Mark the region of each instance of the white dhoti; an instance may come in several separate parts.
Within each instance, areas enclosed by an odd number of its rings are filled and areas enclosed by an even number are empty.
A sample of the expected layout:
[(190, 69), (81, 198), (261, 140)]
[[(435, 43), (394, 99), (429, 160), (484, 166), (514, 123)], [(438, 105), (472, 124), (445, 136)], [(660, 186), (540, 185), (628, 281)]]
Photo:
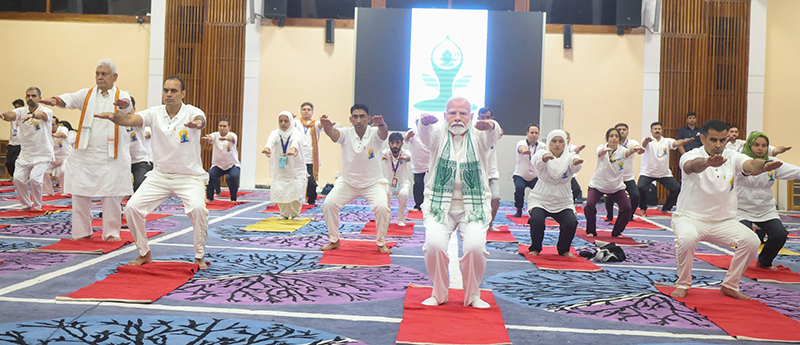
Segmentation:
[(467, 223), (467, 217), (462, 200), (452, 200), (448, 214), (444, 218), (444, 224), (437, 222), (434, 217), (425, 216), (424, 222), (426, 239), (423, 248), (426, 268), (433, 283), (433, 295), (440, 303), (447, 300), (449, 283), (448, 273), (449, 257), (447, 253), (448, 245), (453, 231), (458, 227), (463, 241), (463, 257), (459, 259), (465, 297), (463, 306), (469, 306), (476, 300), (480, 298), (480, 287), (487, 264), (488, 253), (485, 249), (486, 237), (489, 224), (489, 219), (483, 222)]
[(274, 177), (272, 183), (270, 190), (270, 202), (278, 204), (281, 216), (287, 218), (291, 218), (299, 216), (301, 209), (301, 201), (305, 196), (308, 180), (304, 170), (303, 174), (292, 178)]
[(403, 183), (398, 185), (398, 189), (394, 189), (390, 187), (388, 189), (388, 198), (390, 199), (395, 195), (398, 199), (399, 204), (398, 213), (398, 223), (405, 222), (406, 211), (408, 203), (409, 195), (409, 183)]
[(145, 225), (146, 221), (145, 217), (164, 201), (173, 194), (177, 195), (183, 202), (184, 208), (192, 223), (194, 232), (194, 254), (196, 259), (202, 259), (204, 255), (204, 248), (208, 224), (207, 217), (208, 213), (205, 203), (205, 185), (203, 181), (191, 176), (167, 177), (154, 171), (147, 173), (147, 177), (130, 199), (125, 209), (125, 214), (132, 234), (140, 256), (146, 255), (150, 250), (147, 239)]
[(691, 285), (691, 272), (696, 246), (701, 240), (726, 247), (736, 247), (728, 272), (724, 278), (722, 285), (735, 291), (739, 291), (739, 282), (744, 271), (757, 255), (760, 242), (757, 234), (733, 218), (727, 220), (712, 222), (695, 220), (685, 216), (673, 215), (672, 226), (676, 236), (676, 244), (675, 253), (678, 279), (676, 283), (677, 288), (689, 289)]
[[(50, 164), (49, 161), (30, 162), (17, 158), (15, 165), (15, 169), (13, 179), (13, 183), (18, 195), (21, 204), (23, 208), (28, 208), (41, 209), (42, 205), (42, 200), (44, 177), (46, 171)], [(33, 196), (33, 202), (30, 201)]]
[(332, 190), (326, 197), (322, 207), (323, 215), (329, 234), (330, 242), (334, 243), (339, 241), (339, 212), (341, 207), (360, 196), (367, 200), (371, 209), (375, 216), (377, 232), (377, 237), (376, 242), (378, 246), (384, 246), (386, 234), (391, 217), (386, 190), (389, 184), (385, 183), (375, 183), (370, 186), (362, 188), (353, 187), (340, 179), (336, 181)]
[[(73, 214), (72, 221), (72, 235), (73, 239), (87, 237), (93, 234), (93, 229), (91, 223), (93, 218), (91, 212), (92, 198), (87, 196), (73, 195), (72, 200)], [(111, 237), (119, 238), (121, 225), (122, 211), (121, 201), (123, 196), (108, 196), (106, 197), (101, 197), (103, 214), (102, 221), (103, 227), (102, 239), (106, 240)]]

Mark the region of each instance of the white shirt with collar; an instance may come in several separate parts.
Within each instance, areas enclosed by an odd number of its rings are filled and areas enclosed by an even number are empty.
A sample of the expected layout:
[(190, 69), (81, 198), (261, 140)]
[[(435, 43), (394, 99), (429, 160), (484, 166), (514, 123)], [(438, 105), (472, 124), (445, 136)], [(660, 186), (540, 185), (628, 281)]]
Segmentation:
[(142, 162), (152, 162), (152, 153), (150, 149), (150, 139), (146, 138), (145, 132), (149, 132), (150, 128), (140, 127), (125, 127), (130, 139), (130, 146), (131, 164)]
[[(409, 147), (411, 154), (411, 160), (410, 164), (412, 173), (416, 174), (427, 173), (429, 169), (430, 159), (430, 152), (428, 148), (421, 140), (419, 134), (419, 128), (413, 130), (416, 134), (409, 140), (405, 142)], [(406, 134), (407, 137), (408, 132)]]
[[(67, 138), (59, 138), (53, 137), (54, 160), (54, 164), (58, 165), (62, 163), (69, 156), (72, 151), (72, 145), (69, 143)], [(68, 136), (69, 131), (66, 127), (60, 126), (56, 131), (56, 133), (62, 133)]]
[[(626, 148), (622, 146), (618, 146), (616, 150), (606, 153), (601, 156), (598, 156), (596, 169), (587, 187), (593, 188), (605, 194), (611, 194), (626, 188), (623, 179), (624, 173)], [(598, 154), (607, 148), (607, 144), (602, 144), (597, 147)]]
[(32, 118), (25, 122), (21, 120), (30, 113), (29, 108), (25, 107), (17, 108), (12, 111), (16, 114), (15, 122), (18, 127), (18, 131), (21, 148), (18, 160), (25, 163), (50, 162), (54, 161), (54, 155), (52, 137), (52, 118), (53, 114), (52, 110), (39, 104), (37, 109), (32, 112), (42, 111), (47, 116), (46, 120)]
[(354, 127), (337, 128), (340, 135), (337, 142), (342, 146), (342, 160), (343, 162), (340, 180), (355, 188), (366, 188), (378, 183), (388, 183), (383, 173), (383, 166), (381, 162), (382, 146), (385, 141), (378, 136), (378, 127), (368, 126), (360, 139), (357, 134)]
[(671, 177), (672, 174), (669, 168), (669, 150), (674, 150), (678, 148), (673, 146), (675, 139), (663, 137), (658, 142), (655, 138), (651, 137), (652, 139), (645, 148), (644, 146), (645, 151), (642, 156), (642, 160), (640, 172), (640, 176), (645, 176), (653, 178), (658, 178)]
[[(531, 161), (532, 157), (539, 151), (542, 150), (546, 151), (546, 144), (537, 141), (531, 146), (526, 139), (522, 139), (515, 145), (516, 155), (516, 159), (515, 170), (513, 175), (522, 177), (525, 181), (531, 181), (539, 175)], [(519, 152), (521, 147), (523, 151), (527, 150), (530, 151), (530, 154), (524, 154)]]
[(200, 144), (201, 130), (188, 128), (184, 124), (193, 121), (196, 116), (200, 116), (206, 121), (206, 115), (202, 110), (192, 105), (182, 103), (180, 110), (171, 120), (164, 105), (155, 106), (137, 113), (143, 120), (143, 127), (147, 126), (151, 127), (151, 143), (153, 150), (153, 161), (154, 167), (153, 172), (169, 179), (171, 175), (195, 177), (205, 183), (209, 182), (207, 172), (203, 169)]
[[(390, 149), (384, 149), (382, 155), (387, 158), (384, 161), (384, 173), (388, 181), (391, 183), (395, 177), (397, 180), (397, 188), (401, 189), (403, 184), (409, 184), (409, 161), (400, 160), (393, 155)], [(407, 149), (401, 149), (399, 158), (413, 159), (409, 152)]]
[(232, 143), (226, 140), (219, 140), (221, 136), (219, 132), (214, 132), (208, 135), (212, 138), (211, 144), (213, 148), (212, 157), (212, 167), (215, 166), (225, 171), (234, 166), (240, 166), (239, 155), (236, 146), (236, 142), (238, 142), (238, 136), (232, 132), (228, 132), (228, 136), (233, 136), (235, 141)]
[[(488, 174), (490, 179), (499, 179), (500, 176), (498, 168), (497, 153), (496, 144), (490, 147), (487, 153), (489, 168)], [(499, 134), (497, 138), (498, 140), (503, 136), (503, 131), (498, 122), (494, 120), (489, 120), (494, 123), (495, 129)]]
[[(10, 136), (9, 140), (8, 145), (14, 145), (18, 146), (20, 145), (19, 134), (19, 130), (16, 121), (11, 121), (10, 124)], [(22, 108), (18, 108), (18, 109), (27, 108), (25, 107), (20, 107)]]
[[(735, 218), (737, 214), (737, 196), (735, 188), (735, 176), (743, 174), (743, 164), (751, 158), (743, 154), (729, 150), (723, 150), (722, 155), (727, 161), (719, 167), (708, 167), (703, 172), (687, 174), (683, 170), (681, 191), (678, 197), (675, 215), (686, 216), (696, 220), (714, 222)], [(686, 163), (697, 158), (710, 158), (703, 146), (684, 153), (680, 159), (680, 166), (682, 170)]]
[[(635, 154), (632, 155), (624, 159), (623, 181), (631, 181), (635, 179), (633, 169), (633, 162)], [(633, 139), (628, 138), (625, 142), (620, 144), (623, 148), (628, 149), (634, 146), (641, 146), (639, 142)]]

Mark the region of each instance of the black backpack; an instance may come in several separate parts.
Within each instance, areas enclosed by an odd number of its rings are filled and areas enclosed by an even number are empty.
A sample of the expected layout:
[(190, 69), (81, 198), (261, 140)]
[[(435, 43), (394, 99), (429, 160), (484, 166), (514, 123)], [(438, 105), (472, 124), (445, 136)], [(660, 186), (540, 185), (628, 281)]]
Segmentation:
[(624, 252), (622, 248), (618, 246), (613, 242), (612, 242), (599, 247), (598, 246), (598, 250), (593, 259), (594, 261), (603, 262), (620, 262), (624, 261), (626, 257)]

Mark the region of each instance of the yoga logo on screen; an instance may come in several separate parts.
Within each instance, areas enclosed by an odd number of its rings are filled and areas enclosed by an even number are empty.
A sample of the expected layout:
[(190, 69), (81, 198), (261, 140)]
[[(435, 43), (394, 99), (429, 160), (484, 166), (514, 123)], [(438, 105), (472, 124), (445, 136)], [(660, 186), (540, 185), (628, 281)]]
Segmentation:
[[(472, 76), (468, 74), (461, 76), (457, 81), (455, 78), (460, 70), (463, 62), (463, 53), (459, 46), (452, 41), (448, 35), (445, 40), (438, 44), (431, 53), (431, 62), (436, 78), (422, 72), (421, 77), (427, 86), (435, 88), (439, 91), (438, 97), (419, 102), (414, 105), (414, 108), (424, 111), (444, 111), (447, 100), (453, 96), (454, 89), (466, 87), (469, 83)], [(472, 110), (478, 109), (473, 103)]]

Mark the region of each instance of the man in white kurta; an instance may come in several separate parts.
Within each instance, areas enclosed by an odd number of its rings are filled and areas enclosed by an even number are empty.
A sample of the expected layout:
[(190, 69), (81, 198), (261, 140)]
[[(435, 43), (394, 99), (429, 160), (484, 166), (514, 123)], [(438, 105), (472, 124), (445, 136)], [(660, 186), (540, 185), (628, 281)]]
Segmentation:
[(739, 282), (744, 271), (756, 256), (760, 242), (758, 237), (753, 231), (737, 221), (737, 196), (734, 186), (735, 177), (740, 174), (749, 175), (756, 175), (776, 169), (783, 164), (779, 161), (769, 162), (759, 159), (753, 159), (743, 154), (724, 149), (726, 142), (727, 125), (722, 120), (710, 120), (703, 125), (701, 136), (702, 147), (689, 151), (680, 158), (680, 166), (683, 171), (682, 177), (683, 187), (677, 200), (677, 209), (672, 218), (672, 226), (676, 236), (676, 244), (675, 253), (678, 278), (673, 296), (685, 297), (691, 285), (691, 272), (696, 246), (701, 240), (722, 246), (736, 248), (728, 272), (723, 280), (720, 293), (738, 299), (751, 299), (739, 291)]
[(74, 149), (63, 168), (65, 172), (65, 183), (62, 193), (72, 194), (72, 235), (74, 239), (91, 238), (93, 234), (92, 226), (91, 201), (93, 197), (101, 198), (103, 206), (103, 240), (120, 240), (119, 234), (121, 223), (121, 202), (124, 196), (132, 194), (132, 185), (130, 175), (130, 155), (126, 129), (108, 121), (97, 120), (93, 115), (108, 112), (130, 113), (132, 106), (128, 92), (120, 90), (115, 84), (118, 76), (115, 65), (108, 58), (98, 62), (95, 75), (96, 86), (45, 100), (43, 103), (69, 109), (81, 109), (81, 115), (77, 138)]
[(341, 207), (360, 196), (367, 200), (375, 216), (377, 235), (376, 242), (378, 251), (385, 253), (391, 253), (390, 249), (385, 246), (385, 237), (391, 217), (387, 194), (388, 182), (383, 174), (383, 167), (381, 163), (381, 150), (383, 143), (388, 138), (388, 130), (381, 115), (372, 116), (372, 126), (369, 125), (370, 119), (367, 106), (362, 104), (356, 104), (351, 107), (349, 120), (354, 127), (334, 128), (333, 124), (327, 116), (323, 115), (320, 120), (326, 134), (335, 142), (342, 146), (342, 168), (341, 175), (336, 181), (333, 188), (326, 198), (322, 206), (323, 215), (328, 231), (330, 242), (320, 249), (324, 251), (340, 248), (339, 237), (339, 211)]
[(40, 89), (31, 86), (26, 92), (26, 100), (29, 107), (23, 107), (2, 113), (2, 118), (7, 121), (12, 121), (16, 123), (21, 147), (20, 153), (15, 163), (15, 168), (13, 182), (23, 210), (41, 210), (44, 179), (46, 171), (53, 159), (53, 149), (51, 129), (53, 116), (52, 110), (39, 104), (40, 98)]
[(278, 117), (278, 128), (272, 131), (262, 152), (269, 158), (272, 181), (270, 188), (270, 201), (278, 205), (280, 217), (285, 220), (290, 219), (299, 220), (299, 216), (302, 210), (301, 203), (306, 194), (307, 170), (304, 159), (301, 144), (303, 134), (292, 119), (292, 113), (288, 111), (282, 111)]
[(191, 220), (194, 232), (194, 252), (195, 262), (201, 270), (207, 268), (204, 258), (204, 249), (208, 223), (204, 195), (208, 175), (202, 166), (200, 142), (201, 130), (206, 125), (206, 117), (204, 112), (198, 108), (182, 102), (185, 92), (185, 83), (178, 77), (168, 77), (164, 84), (162, 97), (164, 105), (155, 106), (135, 114), (107, 113), (95, 115), (99, 118), (108, 119), (121, 126), (150, 127), (152, 131), (151, 143), (153, 149), (154, 169), (147, 174), (147, 178), (129, 200), (125, 209), (125, 214), (139, 254), (137, 258), (128, 264), (140, 265), (152, 262), (152, 254), (147, 241), (144, 218), (166, 199), (175, 194), (182, 200), (185, 212)]
[(201, 139), (205, 142), (212, 145), (212, 164), (209, 170), (209, 181), (206, 194), (207, 202), (214, 201), (214, 191), (219, 188), (222, 176), (227, 176), (226, 179), (230, 192), (230, 201), (237, 201), (240, 171), (239, 155), (236, 146), (239, 137), (234, 133), (229, 131), (230, 120), (226, 118), (222, 118), (218, 124), (218, 131), (206, 135)]
[(384, 173), (389, 182), (388, 195), (389, 201), (395, 195), (398, 199), (398, 215), (397, 220), (399, 226), (405, 226), (406, 211), (409, 197), (410, 184), (408, 170), (409, 163), (412, 158), (409, 152), (403, 148), (404, 138), (402, 134), (396, 132), (389, 135), (389, 142), (390, 148), (383, 151)]
[(411, 154), (410, 168), (414, 178), (413, 186), (414, 208), (415, 211), (421, 211), (421, 206), (424, 200), (424, 191), (425, 177), (429, 168), (430, 152), (427, 147), (422, 143), (417, 135), (419, 123), (419, 119), (416, 120), (415, 128), (409, 129), (406, 134), (404, 139)]
[[(492, 195), (491, 203), (492, 215), (489, 229), (493, 231), (499, 231), (492, 225), (500, 205), (500, 176), (497, 161), (497, 150), (493, 144), (487, 154), (489, 165), (489, 185)], [(481, 120), (492, 121), (496, 130), (498, 131), (498, 139), (502, 136), (503, 132), (498, 123), (494, 120), (493, 111), (488, 108), (481, 108), (478, 112), (478, 119)]]
[(496, 141), (500, 134), (493, 121), (478, 120), (473, 127), (471, 123), (471, 104), (464, 98), (455, 97), (448, 100), (444, 116), (446, 121), (440, 122), (436, 116), (426, 114), (422, 116), (419, 136), (423, 143), (427, 143), (431, 153), (431, 176), (426, 180), (425, 201), (422, 206), (426, 238), (423, 250), (427, 271), (433, 283), (432, 296), (424, 301), (424, 305), (434, 306), (448, 302), (448, 270), (449, 260), (447, 249), (453, 231), (459, 228), (463, 241), (463, 255), (460, 262), (465, 299), (463, 305), (486, 309), (490, 305), (480, 299), (480, 287), (486, 267), (488, 253), (485, 249), (486, 237), (491, 219), (491, 191), (489, 187), (490, 163), (487, 154)]
[(54, 118), (52, 122), (53, 129), (52, 132), (52, 136), (54, 155), (54, 159), (50, 164), (46, 172), (44, 186), (44, 195), (54, 195), (55, 193), (51, 180), (49, 176), (55, 177), (59, 186), (63, 189), (64, 183), (64, 177), (63, 164), (69, 156), (73, 149), (68, 140), (69, 130), (63, 126), (59, 126)]

